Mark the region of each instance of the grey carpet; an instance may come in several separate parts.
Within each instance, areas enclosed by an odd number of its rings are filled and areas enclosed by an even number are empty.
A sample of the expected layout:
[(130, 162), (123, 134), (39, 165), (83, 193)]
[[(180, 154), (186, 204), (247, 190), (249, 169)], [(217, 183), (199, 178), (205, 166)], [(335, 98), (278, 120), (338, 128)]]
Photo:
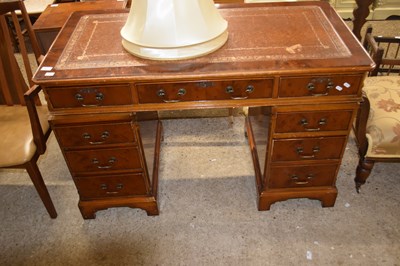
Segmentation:
[(160, 216), (148, 217), (143, 210), (124, 208), (113, 208), (98, 212), (96, 220), (83, 220), (77, 207), (78, 195), (54, 136), (50, 137), (48, 150), (40, 160), (39, 165), (59, 215), (55, 221), (49, 218), (27, 174), (19, 170), (1, 170), (0, 175), (0, 226), (0, 265), (372, 265), (400, 265), (400, 199), (399, 164), (377, 164), (360, 194), (355, 193), (353, 178), (358, 159), (353, 137), (349, 141), (337, 181), (339, 194), (334, 208), (322, 208), (318, 201), (303, 199), (294, 199), (273, 204), (270, 211), (257, 212), (254, 173), (247, 141), (243, 135), (243, 117), (237, 116), (231, 126), (227, 117), (192, 119), (173, 119), (164, 121), (165, 136), (161, 151), (159, 194)]
[(270, 211), (257, 212), (254, 174), (249, 149), (243, 134), (243, 117), (235, 117), (234, 124), (230, 125), (227, 118), (178, 119), (164, 121), (165, 137), (162, 144), (159, 191), (160, 216), (148, 217), (144, 211), (127, 208), (114, 208), (98, 212), (96, 220), (83, 220), (77, 207), (78, 195), (54, 137), (50, 138), (49, 149), (40, 161), (40, 168), (48, 186), (59, 215), (55, 221), (49, 218), (26, 173), (19, 171), (1, 171), (0, 186), (1, 207), (0, 265), (263, 265), (400, 265), (400, 199), (399, 164), (377, 164), (370, 178), (360, 194), (355, 193), (353, 179), (358, 156), (352, 138), (347, 147), (337, 183), (339, 194), (334, 208), (322, 208), (318, 200), (296, 199), (273, 204)]

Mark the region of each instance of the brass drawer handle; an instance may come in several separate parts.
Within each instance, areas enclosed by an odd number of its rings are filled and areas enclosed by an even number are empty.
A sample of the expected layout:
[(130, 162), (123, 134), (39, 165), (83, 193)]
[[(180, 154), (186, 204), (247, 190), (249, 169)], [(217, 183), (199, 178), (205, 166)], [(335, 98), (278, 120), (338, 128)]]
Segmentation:
[(117, 194), (120, 192), (118, 191), (107, 191), (106, 194)]
[[(254, 90), (255, 89), (253, 85), (248, 85), (245, 91), (247, 94), (246, 96), (237, 97), (231, 96), (231, 99), (236, 100), (241, 100), (248, 99), (249, 95), (247, 95), (253, 92)], [(230, 94), (234, 93), (234, 87), (230, 85), (225, 88), (226, 93)]]
[[(306, 87), (312, 96), (326, 96), (329, 94), (329, 90), (333, 89), (334, 88), (334, 84), (332, 80), (331, 79), (319, 78), (317, 79), (312, 79), (311, 82), (308, 83)], [(326, 82), (325, 92), (321, 93), (315, 93), (312, 91), (314, 91), (316, 87), (316, 83), (324, 83)]]
[[(168, 103), (174, 103), (182, 101), (179, 99), (171, 100), (163, 99), (166, 97), (166, 93), (164, 89), (161, 89), (157, 91), (157, 96), (161, 98), (162, 98), (163, 102)], [(177, 96), (180, 97), (184, 96), (186, 93), (186, 89), (182, 88), (181, 87), (178, 91)]]
[(300, 185), (304, 185), (309, 183), (309, 181), (297, 181), (299, 182), (295, 182), (295, 184)]
[(292, 175), (291, 178), (293, 182), (297, 185), (303, 185), (308, 184), (310, 180), (314, 178), (314, 175), (312, 174), (308, 174), (306, 178), (306, 180), (299, 180), (299, 177), (296, 175)]
[(301, 147), (297, 147), (296, 150), (297, 153), (301, 159), (311, 159), (315, 158), (316, 154), (320, 151), (320, 148), (317, 146), (315, 146), (312, 151), (314, 153), (310, 155), (303, 155), (304, 149)]
[(108, 165), (98, 165), (96, 164), (100, 164), (99, 160), (96, 158), (92, 159), (92, 163), (96, 165), (98, 169), (109, 169), (113, 167), (115, 162), (118, 160), (114, 157), (110, 157), (110, 159), (108, 161)]
[[(111, 134), (107, 131), (105, 131), (101, 134), (100, 139), (101, 137), (102, 141), (89, 141), (88, 143), (92, 145), (96, 145), (103, 144), (107, 141), (106, 140), (110, 135)], [(85, 133), (82, 135), (84, 139), (89, 140), (93, 137), (88, 133)]]
[[(304, 127), (305, 130), (311, 132), (320, 131), (321, 129), (321, 127), (313, 128), (309, 128), (307, 127), (308, 125), (309, 124), (307, 119), (304, 118), (300, 120), (300, 124)], [(327, 119), (323, 118), (321, 118), (318, 123), (319, 126), (323, 126), (327, 124)]]
[(92, 107), (101, 106), (104, 99), (104, 94), (100, 92), (97, 92), (95, 95), (95, 100), (99, 103), (95, 104), (85, 104), (83, 103), (85, 98), (84, 97), (83, 95), (79, 93), (75, 94), (75, 99), (79, 102), (82, 107)]
[[(106, 191), (106, 194), (115, 194), (119, 193), (122, 188), (123, 190), (123, 184), (119, 183), (118, 183), (115, 188), (118, 190), (112, 191)], [(107, 185), (103, 183), (103, 184), (100, 185), (100, 188), (103, 190), (107, 190), (108, 188), (108, 186)]]

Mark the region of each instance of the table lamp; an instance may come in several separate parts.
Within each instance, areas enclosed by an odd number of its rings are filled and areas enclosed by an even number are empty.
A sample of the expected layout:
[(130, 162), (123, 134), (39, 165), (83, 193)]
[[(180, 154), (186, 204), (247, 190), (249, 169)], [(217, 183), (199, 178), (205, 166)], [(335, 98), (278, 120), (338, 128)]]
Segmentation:
[(157, 60), (174, 60), (192, 58), (208, 54), (220, 48), (228, 39), (227, 23), (221, 16), (212, 0), (132, 0), (130, 11), (125, 26), (121, 29), (122, 43), (123, 47), (130, 53), (142, 58)]

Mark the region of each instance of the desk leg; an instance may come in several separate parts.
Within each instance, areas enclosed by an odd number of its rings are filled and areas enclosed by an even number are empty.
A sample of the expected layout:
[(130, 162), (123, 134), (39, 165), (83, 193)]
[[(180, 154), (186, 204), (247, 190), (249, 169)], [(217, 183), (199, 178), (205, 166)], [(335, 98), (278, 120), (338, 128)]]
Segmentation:
[(95, 215), (97, 211), (115, 207), (122, 207), (139, 208), (145, 210), (148, 216), (152, 216), (159, 215), (158, 203), (156, 197), (151, 196), (147, 197), (135, 197), (119, 199), (93, 200), (95, 201), (80, 201), (78, 205), (82, 215), (83, 219), (95, 219), (96, 215)]
[(336, 187), (331, 187), (327, 188), (312, 188), (305, 190), (294, 191), (294, 190), (289, 191), (277, 190), (270, 190), (262, 191), (259, 195), (258, 210), (261, 211), (269, 210), (271, 205), (276, 202), (281, 201), (298, 198), (305, 198), (317, 200), (321, 201), (322, 207), (333, 207), (335, 203), (337, 195), (337, 191)]

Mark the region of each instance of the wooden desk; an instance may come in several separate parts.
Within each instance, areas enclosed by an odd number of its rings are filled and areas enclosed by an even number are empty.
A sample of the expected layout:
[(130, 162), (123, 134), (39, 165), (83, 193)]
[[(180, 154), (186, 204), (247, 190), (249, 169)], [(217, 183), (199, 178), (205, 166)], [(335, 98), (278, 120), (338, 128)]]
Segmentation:
[(49, 5), (34, 23), (33, 28), (39, 43), (39, 45), (43, 53), (46, 54), (62, 27), (68, 19), (71, 14), (76, 11), (99, 10), (117, 9), (121, 9), (125, 8), (126, 1), (112, 0), (106, 0), (102, 1), (76, 2), (64, 3)]
[(335, 182), (352, 122), (361, 99), (361, 88), (365, 75), (374, 65), (354, 36), (327, 2), (308, 2), (304, 3), (280, 3), (222, 6), (221, 13), (229, 22), (229, 40), (221, 49), (209, 55), (195, 59), (178, 61), (153, 61), (136, 58), (123, 50), (119, 30), (125, 22), (127, 13), (116, 11), (84, 13), (74, 13), (62, 31), (34, 77), (35, 82), (43, 86), (52, 116), (50, 121), (80, 195), (79, 207), (84, 218), (94, 218), (96, 211), (111, 207), (126, 206), (145, 209), (149, 215), (158, 214), (157, 191), (159, 149), (161, 138), (161, 122), (157, 121), (155, 111), (250, 106), (250, 116), (246, 123), (247, 133), (252, 153), (257, 184), (259, 210), (268, 210), (273, 202), (294, 198), (309, 198), (321, 200), (323, 206), (333, 206), (337, 195)]

